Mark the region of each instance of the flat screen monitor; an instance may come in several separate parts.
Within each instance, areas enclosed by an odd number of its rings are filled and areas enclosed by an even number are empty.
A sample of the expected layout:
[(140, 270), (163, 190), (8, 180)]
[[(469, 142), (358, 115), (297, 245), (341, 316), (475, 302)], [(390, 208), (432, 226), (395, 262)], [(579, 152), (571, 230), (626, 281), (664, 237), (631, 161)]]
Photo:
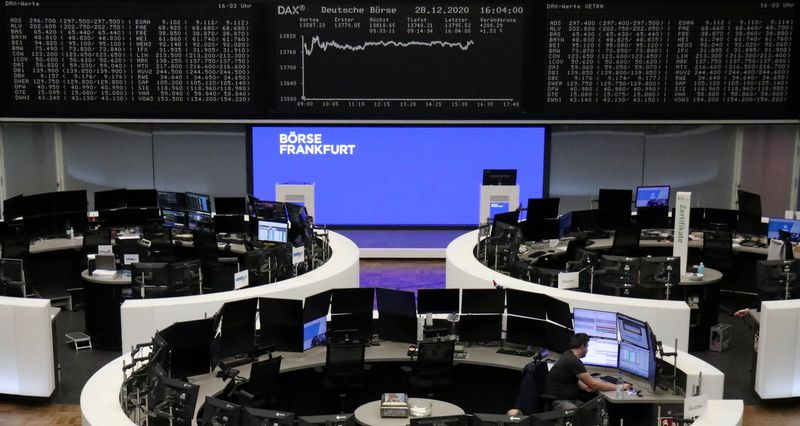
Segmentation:
[(572, 315), (570, 311), (570, 307), (568, 303), (550, 296), (544, 295), (545, 301), (547, 320), (553, 322), (569, 329), (573, 329)]
[(138, 189), (134, 190), (128, 189), (126, 192), (127, 208), (159, 208), (158, 199), (158, 195), (156, 189)]
[(98, 211), (119, 209), (127, 207), (127, 198), (125, 189), (114, 189), (116, 190), (100, 191), (94, 192), (94, 209)]
[(635, 219), (637, 227), (643, 229), (665, 229), (669, 228), (669, 207), (641, 207), (637, 209), (636, 219)]
[(787, 232), (793, 242), (800, 242), (800, 220), (770, 218), (768, 224), (768, 229), (767, 236), (771, 239), (780, 239), (780, 231)]
[(374, 288), (346, 288), (342, 289), (332, 289), (331, 310), (331, 314), (356, 313), (360, 314), (367, 313), (372, 313), (374, 309)]
[[(517, 209), (509, 212), (497, 214), (493, 216), (493, 223), (498, 224), (496, 223), (501, 223), (510, 225), (515, 226), (518, 224), (520, 211)], [(492, 233), (494, 234), (494, 230)]]
[(338, 314), (331, 314), (330, 326), (328, 332), (331, 341), (339, 342), (349, 340), (347, 339), (363, 342), (369, 342), (373, 336), (373, 317), (372, 312), (368, 313)]
[(618, 328), (621, 341), (647, 349), (649, 348), (650, 338), (646, 323), (623, 314), (617, 314), (618, 324)]
[(761, 215), (739, 211), (736, 231), (741, 234), (750, 235), (766, 235), (768, 231), (768, 224), (762, 223), (762, 219)]
[(596, 337), (600, 338), (618, 340), (617, 319), (617, 313), (604, 311), (586, 309), (578, 308), (573, 309), (574, 325), (574, 333), (584, 333), (591, 337)]
[(469, 426), (468, 418), (464, 415), (456, 415), (452, 416), (440, 416), (413, 418), (409, 418), (409, 426)]
[(186, 205), (188, 210), (200, 211), (209, 213), (212, 211), (211, 207), (211, 203), (209, 195), (187, 192), (186, 195)]
[(636, 257), (631, 257), (611, 255), (601, 255), (601, 268), (607, 272), (602, 278), (610, 282), (627, 283), (634, 283), (638, 281), (638, 277), (640, 258)]
[(244, 197), (215, 197), (214, 200), (215, 213), (218, 215), (244, 215), (248, 214), (246, 200)]
[(632, 194), (632, 190), (622, 189), (600, 189), (598, 195), (598, 210), (625, 211), (630, 212), (631, 208)]
[(140, 262), (131, 264), (131, 272), (132, 280), (140, 285), (153, 286), (168, 286), (170, 277), (169, 272), (169, 264), (162, 262)]
[(214, 232), (212, 217), (210, 213), (201, 212), (193, 211), (187, 211), (187, 224), (189, 229), (204, 232)]
[(260, 326), (259, 335), (260, 346), (265, 347), (271, 345), (275, 345), (278, 351), (299, 352), (304, 349), (301, 342), (304, 326), (302, 315), (302, 301), (298, 300), (271, 298), (259, 298), (259, 322)]
[(416, 317), (416, 307), (415, 294), (412, 292), (399, 290), (380, 288), (376, 288), (377, 309), (380, 317), (386, 315), (390, 315), (402, 317)]
[(571, 329), (563, 327), (548, 320), (545, 327), (546, 335), (546, 347), (552, 351), (559, 353), (562, 353), (569, 349), (569, 345), (573, 332)]
[(586, 365), (601, 366), (601, 367), (616, 368), (618, 367), (618, 359), (619, 343), (616, 339), (605, 339), (592, 337), (589, 342), (587, 355), (580, 360)]
[[(648, 379), (650, 373), (651, 357), (651, 353), (648, 349), (622, 341), (619, 345), (618, 368), (623, 371), (643, 378)], [(649, 336), (646, 337), (649, 341)]]
[(562, 230), (562, 225), (561, 220), (557, 218), (541, 219), (532, 219), (530, 218), (525, 221), (520, 223), (523, 233), (524, 241), (537, 241), (557, 239), (561, 236)]
[(198, 320), (178, 322), (158, 332), (167, 346), (166, 362), (165, 369), (169, 376), (175, 378), (182, 378), (209, 373), (211, 369), (211, 344), (213, 337), (214, 318), (207, 318)]
[(529, 198), (527, 202), (527, 220), (551, 219), (559, 217), (559, 210), (560, 198)]
[(580, 210), (566, 213), (560, 217), (560, 234), (564, 235), (570, 232), (578, 232), (593, 231), (599, 229), (599, 215), (597, 210)]
[(483, 343), (490, 342), (498, 342), (501, 340), (502, 322), (502, 315), (496, 314), (473, 314), (469, 315), (461, 315), (458, 324), (458, 333), (460, 341), (469, 342), (479, 342)]
[(199, 293), (201, 269), (201, 260), (188, 260), (169, 264), (170, 278), (169, 286), (173, 295), (185, 295)]
[(262, 409), (250, 407), (244, 407), (244, 416), (242, 426), (294, 426), (294, 414), (286, 412)]
[(215, 317), (215, 337), (212, 354), (214, 362), (233, 356), (248, 354), (255, 349), (255, 330), (256, 314), (258, 299), (253, 298), (225, 303)]
[(4, 200), (3, 205), (3, 215), (4, 221), (9, 222), (19, 217), (23, 216), (24, 212), (24, 196), (21, 194)]
[[(706, 229), (712, 229), (725, 228), (729, 230), (732, 230), (736, 228), (738, 220), (738, 211), (726, 209), (704, 208), (704, 224), (706, 225)], [(690, 227), (691, 225), (691, 217), (690, 219)]]
[(77, 212), (86, 212), (88, 208), (87, 194), (86, 190), (73, 190), (69, 191), (59, 191), (53, 193), (54, 212), (58, 213)]
[(182, 210), (186, 210), (186, 194), (181, 192), (158, 191), (157, 194), (158, 203), (158, 207), (162, 209)]
[(536, 293), (526, 291), (510, 289), (506, 289), (506, 306), (508, 314), (523, 316), (531, 318), (546, 319), (546, 306), (547, 300), (543, 295)]
[(329, 290), (305, 298), (303, 309), (303, 319), (304, 323), (323, 317), (325, 317), (329, 314), (331, 297), (331, 291)]
[(303, 323), (303, 351), (310, 349), (314, 347), (326, 344), (327, 338), (327, 317), (325, 316)]
[(670, 186), (665, 185), (663, 186), (641, 186), (637, 187), (636, 192), (635, 206), (638, 208), (645, 207), (661, 207), (668, 208), (670, 195)]
[(313, 416), (303, 416), (298, 418), (298, 426), (356, 426), (355, 416), (352, 414), (337, 414)]
[(417, 308), (418, 314), (435, 313), (459, 313), (459, 289), (419, 289), (417, 292)]
[(468, 314), (489, 314), (494, 313), (499, 314), (503, 313), (505, 305), (505, 294), (502, 290), (492, 289), (463, 289), (461, 299), (461, 313)]
[[(521, 193), (533, 197), (542, 197), (544, 187), (546, 131), (545, 127), (499, 126), (339, 126), (324, 127), (277, 126), (273, 127), (252, 127), (253, 191), (256, 196), (262, 198), (272, 197), (276, 182), (294, 181), (315, 182), (316, 224), (335, 225), (476, 225), (479, 220), (470, 207), (479, 205), (479, 192), (475, 187), (481, 182), (483, 169), (518, 169), (517, 180)], [(291, 133), (320, 135), (323, 147), (352, 146), (345, 155), (310, 155), (293, 150), (303, 144), (287, 144), (286, 139)], [(447, 182), (447, 190), (442, 186), (432, 182)], [(386, 188), (391, 188), (391, 197), (386, 196)], [(353, 206), (370, 206), (370, 208), (353, 208)], [(454, 180), (453, 176), (465, 177)]]
[(162, 222), (162, 226), (170, 228), (187, 228), (187, 216), (185, 211), (177, 210), (165, 209), (161, 209)]
[(680, 257), (674, 256), (661, 256), (657, 257), (644, 257), (640, 263), (640, 283), (660, 283), (665, 284), (668, 282), (672, 284), (678, 284), (680, 281)]
[(206, 395), (203, 412), (202, 425), (239, 426), (242, 424), (242, 417), (243, 411), (241, 405), (236, 404)]
[(173, 424), (191, 424), (194, 417), (199, 390), (199, 385), (189, 383), (185, 381), (162, 376), (158, 376), (155, 393), (156, 397), (155, 405), (158, 406), (162, 402), (168, 401), (160, 411), (157, 407), (156, 411), (173, 416)]
[(285, 203), (274, 201), (261, 200), (257, 198), (249, 196), (248, 201), (250, 213), (251, 215), (261, 219), (283, 222), (288, 222), (288, 212)]
[(753, 214), (761, 217), (762, 213), (761, 198), (759, 194), (754, 193), (741, 190), (737, 190), (738, 202), (738, 209), (740, 212)]
[(55, 208), (54, 203), (54, 199), (55, 193), (51, 192), (52, 193), (45, 193), (25, 196), (23, 199), (23, 215), (25, 218), (44, 215), (49, 215), (53, 213)]
[(23, 260), (10, 258), (0, 258), (0, 275), (14, 283), (25, 283), (24, 275)]
[(513, 416), (498, 414), (474, 413), (472, 416), (472, 421), (471, 426), (500, 426), (509, 425), (532, 426), (531, 419), (530, 417), (525, 415)]
[(540, 348), (547, 347), (547, 339), (546, 330), (547, 322), (543, 320), (507, 315), (506, 320), (506, 341), (513, 344), (525, 345)]
[(248, 224), (244, 219), (245, 216), (241, 215), (215, 215), (213, 218), (213, 228), (216, 233), (239, 234), (244, 234), (248, 232)]
[(288, 242), (288, 223), (282, 222), (275, 222), (264, 220), (258, 220), (257, 240), (264, 242), (271, 242), (284, 243)]
[(517, 179), (517, 169), (484, 169), (483, 174), (482, 185), (493, 185), (512, 186), (516, 185)]

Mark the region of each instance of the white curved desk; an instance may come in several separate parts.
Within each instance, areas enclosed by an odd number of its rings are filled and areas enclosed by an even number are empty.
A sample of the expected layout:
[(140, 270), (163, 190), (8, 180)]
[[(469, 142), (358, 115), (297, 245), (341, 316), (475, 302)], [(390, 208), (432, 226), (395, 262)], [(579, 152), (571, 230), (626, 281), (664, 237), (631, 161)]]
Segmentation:
[(316, 269), (296, 277), (270, 284), (239, 290), (201, 295), (153, 299), (128, 300), (123, 303), (121, 309), (122, 351), (139, 343), (149, 342), (157, 330), (165, 328), (176, 322), (206, 318), (214, 315), (225, 302), (257, 297), (270, 297), (301, 300), (308, 296), (333, 288), (350, 288), (359, 286), (359, 249), (353, 242), (342, 235), (330, 232), (329, 237), (331, 256), (326, 263)]

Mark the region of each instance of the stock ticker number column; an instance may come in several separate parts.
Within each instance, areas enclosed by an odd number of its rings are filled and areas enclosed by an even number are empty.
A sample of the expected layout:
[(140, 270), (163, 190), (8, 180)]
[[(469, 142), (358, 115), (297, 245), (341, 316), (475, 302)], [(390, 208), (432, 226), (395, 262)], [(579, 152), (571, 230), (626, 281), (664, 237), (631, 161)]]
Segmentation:
[(584, 117), (611, 118), (615, 116), (653, 118), (681, 115), (688, 117), (741, 116), (792, 116), (795, 109), (791, 93), (797, 93), (791, 82), (794, 52), (796, 5), (791, 2), (676, 3), (570, 2), (550, 2), (545, 5), (546, 58), (539, 65), (544, 67), (545, 83), (541, 90), (544, 110)]
[(507, 114), (519, 111), (523, 77), (523, 41), (526, 6), (519, 4), (439, 4), (427, 2), (416, 4), (381, 3), (356, 5), (336, 2), (326, 4), (285, 2), (277, 5), (276, 29), (277, 63), (277, 111), (288, 114), (314, 114), (335, 108), (339, 113), (362, 114), (443, 114), (476, 115)]

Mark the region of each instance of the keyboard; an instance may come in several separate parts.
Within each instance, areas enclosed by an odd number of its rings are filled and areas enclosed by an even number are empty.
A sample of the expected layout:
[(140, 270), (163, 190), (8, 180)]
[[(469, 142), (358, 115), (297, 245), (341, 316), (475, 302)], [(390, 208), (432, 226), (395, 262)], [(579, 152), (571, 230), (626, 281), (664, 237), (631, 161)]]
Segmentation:
[(601, 378), (599, 379), (612, 384), (616, 384), (618, 380), (617, 378), (612, 376), (606, 375), (599, 377)]
[(522, 350), (507, 348), (499, 348), (496, 352), (500, 354), (513, 355), (517, 356), (532, 357), (537, 353), (533, 351)]

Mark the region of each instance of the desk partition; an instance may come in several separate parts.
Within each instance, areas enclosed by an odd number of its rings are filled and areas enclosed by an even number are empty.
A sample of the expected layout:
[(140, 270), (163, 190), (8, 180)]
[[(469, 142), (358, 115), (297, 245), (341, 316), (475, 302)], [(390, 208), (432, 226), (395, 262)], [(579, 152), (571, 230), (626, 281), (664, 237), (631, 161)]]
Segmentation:
[(782, 301), (766, 301), (761, 304), (761, 310), (759, 328), (755, 384), (755, 390), (761, 398), (766, 399), (795, 397), (800, 396), (800, 334), (800, 300), (784, 300)]
[(5, 394), (38, 397), (50, 397), (55, 390), (55, 361), (52, 318), (52, 310), (49, 299), (31, 299), (11, 297), (0, 297), (0, 357), (0, 393)]

